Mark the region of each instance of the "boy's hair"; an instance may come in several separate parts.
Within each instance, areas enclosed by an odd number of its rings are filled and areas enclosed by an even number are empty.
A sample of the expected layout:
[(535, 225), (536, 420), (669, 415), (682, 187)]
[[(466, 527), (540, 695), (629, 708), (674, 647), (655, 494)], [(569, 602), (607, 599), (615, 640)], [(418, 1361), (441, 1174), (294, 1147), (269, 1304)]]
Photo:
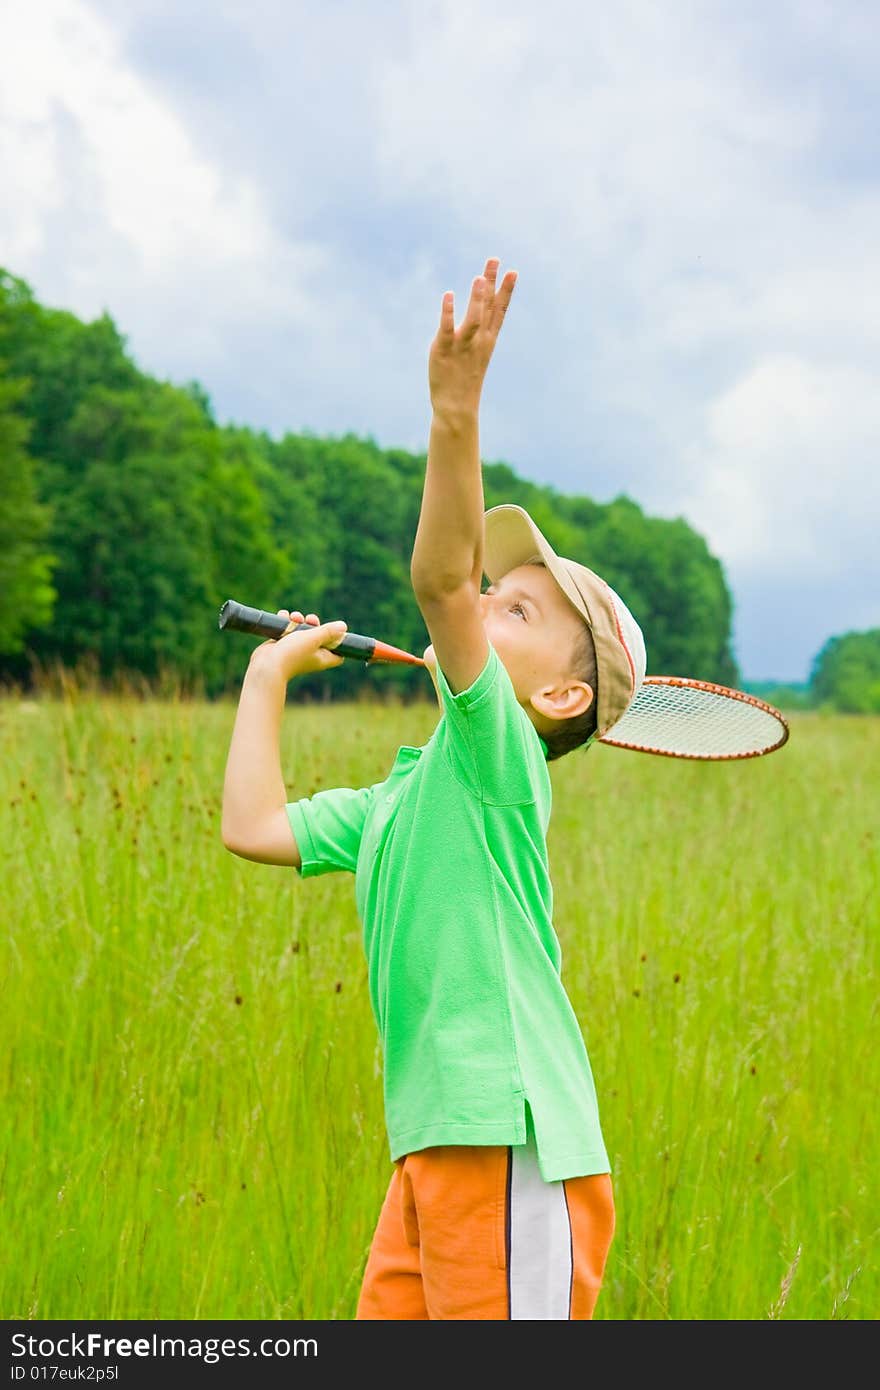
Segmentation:
[[(598, 683), (596, 652), (591, 632), (585, 622), (581, 622), (580, 627), (569, 656), (569, 675), (588, 684), (593, 692), (593, 698), (587, 710), (567, 720), (555, 721), (554, 732), (541, 734), (548, 748), (547, 762), (551, 762), (585, 744), (597, 729)], [(526, 563), (545, 568), (544, 560), (532, 558)]]

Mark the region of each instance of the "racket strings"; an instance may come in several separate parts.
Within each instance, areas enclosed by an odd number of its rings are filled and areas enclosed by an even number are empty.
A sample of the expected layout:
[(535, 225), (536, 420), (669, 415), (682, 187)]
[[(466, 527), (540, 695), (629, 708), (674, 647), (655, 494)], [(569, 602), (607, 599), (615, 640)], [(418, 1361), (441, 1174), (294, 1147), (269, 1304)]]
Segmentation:
[(727, 691), (723, 688), (701, 689), (698, 683), (677, 685), (661, 683), (662, 679), (647, 677), (626, 715), (599, 741), (682, 757), (713, 758), (753, 756), (777, 748), (787, 737), (787, 727), (778, 714), (739, 693)]

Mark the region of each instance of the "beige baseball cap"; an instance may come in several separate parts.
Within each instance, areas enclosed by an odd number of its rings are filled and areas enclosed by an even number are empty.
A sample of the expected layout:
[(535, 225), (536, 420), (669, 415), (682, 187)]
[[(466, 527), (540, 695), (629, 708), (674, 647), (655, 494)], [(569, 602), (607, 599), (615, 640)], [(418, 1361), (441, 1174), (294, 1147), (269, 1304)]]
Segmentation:
[(597, 728), (595, 738), (601, 738), (621, 719), (636, 697), (646, 675), (646, 651), (642, 631), (622, 599), (600, 576), (577, 562), (557, 555), (525, 509), (515, 504), (503, 504), (485, 511), (483, 565), (490, 582), (494, 583), (510, 571), (537, 558), (542, 560), (571, 604), (590, 629), (595, 647), (597, 663)]

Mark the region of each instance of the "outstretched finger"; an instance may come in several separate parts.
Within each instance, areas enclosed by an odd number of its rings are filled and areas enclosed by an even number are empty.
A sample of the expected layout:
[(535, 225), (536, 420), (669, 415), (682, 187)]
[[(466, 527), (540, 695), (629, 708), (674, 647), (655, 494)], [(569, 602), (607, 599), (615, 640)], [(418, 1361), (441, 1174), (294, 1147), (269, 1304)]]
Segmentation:
[(488, 288), (486, 279), (481, 275), (474, 279), (466, 316), (461, 325), (460, 331), (465, 339), (472, 337), (482, 323)]
[(452, 291), (444, 293), (441, 309), (440, 329), (441, 335), (448, 335), (450, 338), (454, 333), (454, 296)]
[(510, 302), (517, 279), (517, 271), (507, 271), (500, 287), (494, 298), (490, 326), (495, 333), (499, 330)]

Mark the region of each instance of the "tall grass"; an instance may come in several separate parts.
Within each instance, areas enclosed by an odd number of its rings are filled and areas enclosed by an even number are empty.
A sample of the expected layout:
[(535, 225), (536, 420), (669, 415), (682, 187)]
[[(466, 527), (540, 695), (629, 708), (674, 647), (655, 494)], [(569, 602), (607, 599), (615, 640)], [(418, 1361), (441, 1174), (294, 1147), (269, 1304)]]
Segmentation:
[[(235, 704), (121, 691), (111, 696), (69, 680), (35, 699), (12, 695), (0, 701), (0, 851), (3, 857), (2, 1037), (6, 1084), (2, 1104), (0, 1315), (6, 1318), (352, 1319), (366, 1253), (390, 1173), (382, 1110), (381, 1065), (350, 875), (300, 881), (292, 870), (239, 861), (221, 846), (219, 802)], [(551, 765), (555, 801), (548, 845), (564, 978), (588, 1043), (614, 1175), (618, 1224), (596, 1317), (615, 1319), (875, 1318), (880, 1310), (877, 995), (880, 720), (793, 715), (791, 744), (769, 758), (706, 766), (598, 747)], [(297, 707), (294, 688), (283, 722), (282, 759), (291, 800), (326, 787), (367, 785), (385, 778), (398, 745), (426, 743), (436, 723), (436, 705)]]

